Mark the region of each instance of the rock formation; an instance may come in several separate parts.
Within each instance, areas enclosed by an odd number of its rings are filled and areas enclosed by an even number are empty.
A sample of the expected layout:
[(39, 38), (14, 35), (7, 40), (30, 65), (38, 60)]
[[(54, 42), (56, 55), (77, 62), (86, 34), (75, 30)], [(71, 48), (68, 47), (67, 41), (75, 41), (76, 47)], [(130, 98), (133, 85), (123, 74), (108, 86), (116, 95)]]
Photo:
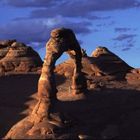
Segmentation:
[(55, 104), (57, 101), (56, 95), (57, 91), (55, 81), (54, 73), (55, 63), (58, 58), (65, 52), (67, 52), (70, 56), (74, 62), (74, 69), (72, 79), (72, 83), (71, 87), (73, 95), (83, 93), (86, 88), (86, 80), (81, 71), (82, 66), (81, 61), (82, 55), (80, 46), (72, 30), (63, 28), (59, 28), (61, 29), (54, 29), (51, 33), (51, 37), (47, 43), (46, 46), (46, 54), (43, 66), (42, 71), (38, 84), (38, 102), (37, 104), (30, 115), (26, 118), (11, 128), (11, 129), (8, 133), (5, 138), (8, 139), (16, 139), (27, 138), (31, 139), (32, 138), (53, 138), (53, 134), (56, 127), (62, 127), (64, 124), (59, 114), (59, 112), (55, 112)]
[(5, 41), (0, 41), (0, 75), (2, 75), (11, 72), (11, 73), (20, 72), (30, 72), (37, 71), (38, 68), (42, 66), (42, 61), (40, 57), (37, 52), (36, 52), (30, 47), (25, 45), (25, 44), (18, 42), (15, 40), (3, 40)]
[(126, 78), (128, 83), (132, 85), (139, 85), (140, 87), (140, 69), (136, 68), (138, 69), (132, 69), (128, 74), (127, 72)]
[[(91, 57), (84, 55), (82, 58), (82, 63), (83, 67), (82, 71), (88, 75), (96, 76), (107, 75), (118, 75), (116, 74), (124, 75), (133, 68), (131, 67), (127, 64), (120, 58), (116, 55), (114, 54), (105, 47), (97, 47), (93, 52), (91, 56)], [(74, 66), (72, 61), (70, 60), (68, 60), (62, 63), (57, 66), (55, 71), (59, 74), (61, 75), (65, 75), (67, 77), (71, 77), (71, 71), (73, 70)]]
[(133, 68), (131, 67), (120, 58), (116, 55), (110, 51), (105, 47), (97, 47), (95, 51), (94, 50), (91, 56), (94, 58), (92, 62), (93, 66), (93, 69), (96, 68), (101, 71), (101, 74), (106, 75), (106, 74), (109, 75), (121, 73), (121, 74), (125, 74)]

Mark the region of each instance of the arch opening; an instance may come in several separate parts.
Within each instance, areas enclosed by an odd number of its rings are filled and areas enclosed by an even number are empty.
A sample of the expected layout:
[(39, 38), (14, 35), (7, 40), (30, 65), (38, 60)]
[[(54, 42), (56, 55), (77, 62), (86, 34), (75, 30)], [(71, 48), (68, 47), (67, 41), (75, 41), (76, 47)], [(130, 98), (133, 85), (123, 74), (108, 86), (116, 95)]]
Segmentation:
[(72, 94), (78, 94), (82, 92), (83, 92), (84, 89), (86, 89), (86, 81), (82, 73), (81, 74), (82, 64), (81, 62), (82, 56), (81, 48), (72, 30), (63, 28), (59, 28), (61, 29), (56, 29), (51, 32), (51, 36), (49, 40), (46, 45), (46, 55), (45, 57), (41, 75), (38, 84), (38, 94), (39, 98), (44, 98), (52, 104), (53, 104), (53, 101), (57, 100), (56, 95), (57, 91), (55, 79), (54, 70), (56, 61), (60, 58), (61, 55), (65, 52), (73, 59), (74, 63), (74, 70), (72, 78), (72, 83), (71, 87), (72, 91)]
[(6, 139), (21, 139), (20, 135), (23, 138), (32, 138), (30, 139), (36, 138), (36, 137), (39, 131), (40, 134), (39, 134), (42, 138), (46, 138), (48, 133), (53, 133), (51, 132), (60, 126), (64, 126), (61, 124), (64, 124), (61, 118), (61, 115), (57, 114), (56, 116), (54, 112), (53, 112), (55, 108), (55, 104), (57, 100), (56, 96), (57, 90), (55, 82), (55, 78), (54, 71), (55, 64), (59, 57), (65, 52), (67, 52), (73, 60), (75, 65), (73, 74), (72, 79), (72, 86), (71, 84), (72, 94), (75, 95), (83, 92), (84, 89), (86, 89), (86, 81), (81, 71), (82, 65), (81, 63), (82, 55), (80, 46), (74, 34), (71, 29), (59, 28), (61, 29), (56, 29), (51, 32), (51, 36), (49, 40), (46, 45), (46, 54), (43, 65), (42, 72), (40, 78), (38, 82), (38, 101), (31, 114), (24, 119), (19, 122), (14, 126), (10, 129), (5, 138)]

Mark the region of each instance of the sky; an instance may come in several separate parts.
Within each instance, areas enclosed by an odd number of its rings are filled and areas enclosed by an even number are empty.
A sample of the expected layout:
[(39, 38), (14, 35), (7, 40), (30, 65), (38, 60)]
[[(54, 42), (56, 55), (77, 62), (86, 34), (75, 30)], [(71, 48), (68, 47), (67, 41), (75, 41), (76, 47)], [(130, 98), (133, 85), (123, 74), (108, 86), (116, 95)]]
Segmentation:
[[(45, 45), (49, 38), (52, 29), (61, 27), (70, 28), (74, 31), (79, 42), (81, 47), (85, 49), (88, 55), (91, 55), (92, 51), (98, 46), (103, 46), (108, 48), (108, 49), (116, 54), (131, 66), (140, 68), (140, 22), (140, 0), (0, 0), (0, 40), (7, 39), (16, 39), (21, 42), (23, 42), (33, 47), (40, 55), (42, 59), (45, 57)], [(68, 57), (64, 55), (60, 58), (59, 62), (61, 62)]]

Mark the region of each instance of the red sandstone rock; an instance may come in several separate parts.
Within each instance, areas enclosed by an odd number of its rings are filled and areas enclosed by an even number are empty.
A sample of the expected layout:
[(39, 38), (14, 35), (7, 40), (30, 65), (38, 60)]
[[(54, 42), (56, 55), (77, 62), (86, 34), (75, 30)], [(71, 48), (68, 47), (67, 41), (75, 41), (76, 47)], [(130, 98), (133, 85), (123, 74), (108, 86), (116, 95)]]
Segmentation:
[(12, 72), (12, 73), (17, 72), (28, 72), (37, 71), (38, 69), (38, 68), (42, 66), (42, 61), (40, 57), (37, 52), (36, 52), (30, 47), (29, 47), (22, 43), (18, 42), (15, 40), (7, 40), (3, 41), (0, 41), (0, 73), (1, 75), (5, 73)]
[[(101, 76), (97, 76), (91, 75), (92, 71), (89, 70), (87, 68), (90, 68), (90, 63), (85, 63), (88, 61), (85, 61), (84, 66), (86, 66), (86, 70), (87, 71), (86, 78), (88, 78), (89, 90), (86, 95), (86, 99), (83, 100), (79, 99), (80, 94), (75, 98), (71, 93), (71, 77), (65, 77), (62, 75), (56, 75), (57, 87), (58, 90), (57, 97), (59, 100), (55, 106), (56, 111), (65, 112), (65, 117), (69, 118), (63, 122), (59, 114), (53, 113), (50, 114), (52, 120), (45, 120), (46, 116), (44, 110), (47, 110), (45, 100), (39, 101), (35, 109), (36, 99), (33, 103), (30, 94), (35, 93), (39, 74), (35, 79), (35, 76), (29, 74), (25, 75), (4, 76), (0, 78), (0, 111), (1, 113), (0, 122), (1, 125), (0, 134), (2, 138), (9, 128), (21, 119), (21, 114), (27, 110), (26, 115), (29, 115), (28, 117), (21, 121), (17, 124), (9, 131), (9, 135), (6, 136), (13, 139), (19, 138), (22, 139), (64, 139), (129, 139), (140, 139), (140, 132), (139, 134), (140, 126), (139, 120), (140, 112), (139, 108), (140, 106), (140, 81), (135, 79), (135, 76), (139, 76), (137, 69), (133, 69), (127, 74), (126, 78), (128, 78), (127, 81), (123, 79), (118, 81), (109, 75)], [(65, 63), (66, 68), (69, 74), (69, 68), (71, 68), (66, 65), (72, 64)], [(89, 59), (87, 58), (83, 58), (83, 60)], [(32, 116), (28, 114), (32, 112)], [(31, 111), (34, 107), (34, 112)], [(30, 105), (30, 108), (26, 107)], [(67, 125), (68, 123), (68, 127), (64, 127)]]
[[(109, 51), (107, 48), (103, 47), (97, 47), (95, 51), (94, 50), (91, 57), (86, 56), (82, 57), (82, 66), (83, 64), (82, 72), (86, 73), (88, 75), (102, 76), (103, 75), (115, 75), (120, 74), (124, 75), (132, 69), (132, 67), (131, 67), (127, 64), (120, 58), (116, 55)], [(58, 65), (57, 65), (55, 70), (58, 74), (63, 75), (67, 76), (65, 77), (70, 77), (72, 76), (72, 72), (74, 68), (74, 66), (72, 60), (66, 60), (66, 61)]]
[[(11, 129), (8, 133), (5, 138), (7, 139), (11, 139), (31, 138), (29, 139), (35, 138), (33, 139), (40, 138), (49, 138), (48, 135), (54, 133), (55, 129), (59, 127), (63, 127), (64, 123), (61, 118), (58, 112), (54, 113), (55, 111), (55, 105), (57, 101), (56, 92), (57, 94), (57, 92), (54, 74), (55, 63), (56, 61), (62, 54), (63, 53), (67, 51), (71, 58), (73, 59), (74, 63), (74, 70), (72, 78), (72, 93), (75, 94), (83, 93), (86, 88), (86, 80), (84, 76), (81, 71), (82, 66), (81, 61), (82, 55), (80, 46), (72, 30), (63, 28), (59, 28), (61, 29), (56, 29), (51, 32), (51, 37), (47, 43), (46, 46), (46, 54), (40, 78), (38, 82), (38, 102), (30, 115), (23, 120), (18, 123), (14, 126)], [(74, 54), (69, 52), (74, 50)], [(10, 51), (9, 56), (13, 56)], [(58, 113), (57, 115), (54, 114)]]
[(132, 69), (128, 74), (127, 72), (126, 78), (127, 82), (132, 85), (139, 85), (140, 87), (140, 69)]

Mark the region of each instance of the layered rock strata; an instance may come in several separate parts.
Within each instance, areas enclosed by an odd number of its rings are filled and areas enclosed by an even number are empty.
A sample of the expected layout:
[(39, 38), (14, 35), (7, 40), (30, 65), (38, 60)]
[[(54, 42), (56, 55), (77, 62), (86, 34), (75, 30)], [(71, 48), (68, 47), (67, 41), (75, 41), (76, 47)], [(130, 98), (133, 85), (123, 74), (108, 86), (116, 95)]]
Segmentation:
[(11, 73), (28, 72), (34, 72), (38, 70), (42, 65), (42, 61), (40, 57), (37, 52), (32, 49), (31, 47), (27, 46), (23, 43), (18, 42), (15, 40), (2, 40), (4, 41), (0, 41), (0, 75), (11, 72)]
[(82, 55), (80, 46), (72, 30), (63, 28), (59, 28), (61, 29), (54, 29), (51, 33), (51, 37), (47, 43), (46, 46), (46, 54), (40, 78), (38, 82), (38, 102), (37, 104), (30, 115), (26, 118), (11, 128), (11, 129), (8, 133), (5, 138), (8, 139), (35, 138), (54, 138), (54, 132), (57, 127), (64, 127), (65, 125), (64, 121), (60, 118), (59, 111), (57, 113), (55, 110), (55, 105), (57, 102), (56, 94), (57, 92), (55, 81), (54, 71), (55, 65), (56, 60), (65, 52), (67, 52), (73, 60), (74, 62), (74, 70), (72, 78), (72, 87), (71, 85), (73, 95), (83, 93), (86, 88), (86, 80), (81, 71), (82, 66), (81, 61)]
[[(88, 75), (95, 76), (100, 76), (107, 75), (105, 76), (112, 75), (124, 75), (134, 68), (131, 67), (120, 58), (105, 47), (100, 47), (102, 46), (98, 47), (93, 51), (91, 56), (83, 55), (82, 60), (82, 67), (83, 65), (82, 72), (83, 72)], [(74, 64), (72, 60), (66, 60), (66, 61), (58, 65), (57, 65), (55, 70), (57, 74), (63, 75), (67, 77), (72, 77), (72, 72), (74, 68)]]

